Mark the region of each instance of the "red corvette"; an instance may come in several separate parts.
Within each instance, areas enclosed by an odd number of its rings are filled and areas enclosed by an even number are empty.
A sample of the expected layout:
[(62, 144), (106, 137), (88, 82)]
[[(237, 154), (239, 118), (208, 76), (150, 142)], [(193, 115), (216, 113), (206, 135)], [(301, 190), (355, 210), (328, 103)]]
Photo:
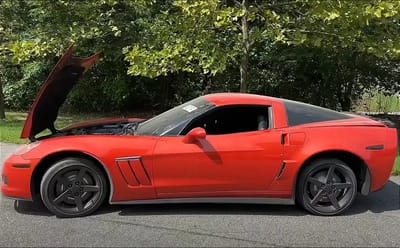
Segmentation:
[[(112, 204), (129, 204), (195, 202), (218, 202), (299, 204), (311, 213), (321, 215), (334, 215), (342, 213), (352, 204), (358, 192), (365, 195), (383, 188), (390, 175), (397, 150), (397, 134), (394, 126), (360, 116), (338, 112), (294, 101), (250, 94), (227, 93), (204, 95), (147, 120), (135, 119), (121, 119), (86, 122), (58, 130), (54, 126), (59, 108), (72, 88), (83, 74), (96, 61), (97, 55), (87, 58), (72, 57), (72, 47), (60, 60), (42, 88), (31, 109), (20, 137), (30, 139), (31, 143), (21, 147), (5, 161), (2, 176), (1, 190), (4, 195), (18, 199), (42, 201), (49, 210), (58, 216), (71, 217), (88, 215), (97, 209), (106, 199)], [(45, 128), (51, 130), (51, 135), (37, 137)]]

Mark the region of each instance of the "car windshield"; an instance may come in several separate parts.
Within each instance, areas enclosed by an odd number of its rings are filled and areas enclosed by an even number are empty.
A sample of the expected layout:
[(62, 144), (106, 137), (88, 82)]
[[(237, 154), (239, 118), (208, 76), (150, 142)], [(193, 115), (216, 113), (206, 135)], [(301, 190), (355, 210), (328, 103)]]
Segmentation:
[(190, 101), (178, 106), (173, 108), (139, 124), (136, 131), (136, 135), (152, 135), (156, 136), (169, 135), (178, 135), (188, 122), (194, 118), (206, 112), (216, 106), (214, 104), (208, 101), (203, 97), (199, 97)]

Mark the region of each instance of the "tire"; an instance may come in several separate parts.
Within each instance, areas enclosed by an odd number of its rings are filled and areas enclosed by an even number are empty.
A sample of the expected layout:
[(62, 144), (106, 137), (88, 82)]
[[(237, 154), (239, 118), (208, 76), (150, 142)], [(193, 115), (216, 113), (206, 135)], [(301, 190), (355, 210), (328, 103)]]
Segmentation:
[(107, 194), (107, 183), (103, 173), (92, 161), (82, 158), (66, 158), (57, 162), (46, 171), (41, 181), (40, 188), (40, 195), (45, 206), (58, 217), (77, 217), (86, 216), (92, 213), (101, 206), (105, 199)]
[(337, 215), (342, 213), (351, 206), (355, 199), (357, 194), (357, 180), (354, 173), (348, 165), (339, 159), (320, 159), (314, 161), (302, 170), (299, 176), (296, 198), (302, 207), (309, 212), (316, 215), (328, 216)]

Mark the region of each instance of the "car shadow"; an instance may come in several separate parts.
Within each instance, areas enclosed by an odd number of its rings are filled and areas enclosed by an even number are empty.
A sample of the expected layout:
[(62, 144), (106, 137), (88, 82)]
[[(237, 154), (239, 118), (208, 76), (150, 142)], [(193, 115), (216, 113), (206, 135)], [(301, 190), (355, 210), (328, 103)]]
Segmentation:
[(193, 203), (188, 204), (165, 204), (143, 205), (126, 206), (120, 210), (119, 215), (124, 216), (134, 216), (157, 215), (270, 215), (293, 216), (302, 216), (307, 214), (306, 212), (294, 205), (273, 205), (251, 204), (231, 204)]
[(16, 211), (17, 212), (21, 214), (31, 215), (48, 216), (54, 216), (43, 204), (42, 202), (37, 202), (25, 201), (15, 200), (14, 203), (14, 208)]
[[(124, 216), (168, 215), (258, 215), (296, 216), (310, 215), (299, 206), (289, 205), (274, 205), (252, 204), (229, 204), (191, 203), (189, 204), (158, 204), (136, 205), (113, 205), (105, 204), (92, 215), (101, 215), (118, 212), (119, 215)], [(380, 213), (400, 210), (400, 185), (390, 180), (381, 191), (372, 193), (368, 196), (363, 196), (359, 195), (351, 208), (346, 211), (343, 215), (347, 216), (360, 214), (369, 211), (373, 213)], [(42, 203), (37, 203), (21, 201), (14, 201), (14, 209), (21, 214), (48, 216), (55, 216), (48, 211)]]
[(381, 213), (386, 212), (395, 211), (400, 209), (400, 185), (392, 181), (389, 181), (382, 190), (372, 193), (367, 196), (363, 196), (359, 194), (353, 205), (349, 210), (344, 213), (344, 215), (352, 215), (362, 213), (368, 211), (375, 213)]

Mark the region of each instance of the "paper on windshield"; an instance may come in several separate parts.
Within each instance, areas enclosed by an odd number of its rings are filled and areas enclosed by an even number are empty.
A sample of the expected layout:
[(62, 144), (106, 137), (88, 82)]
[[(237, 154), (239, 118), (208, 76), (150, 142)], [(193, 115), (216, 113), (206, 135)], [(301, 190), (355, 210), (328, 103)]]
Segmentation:
[(197, 107), (193, 105), (188, 105), (184, 107), (183, 106), (183, 110), (184, 110), (190, 113), (191, 112), (197, 110)]

